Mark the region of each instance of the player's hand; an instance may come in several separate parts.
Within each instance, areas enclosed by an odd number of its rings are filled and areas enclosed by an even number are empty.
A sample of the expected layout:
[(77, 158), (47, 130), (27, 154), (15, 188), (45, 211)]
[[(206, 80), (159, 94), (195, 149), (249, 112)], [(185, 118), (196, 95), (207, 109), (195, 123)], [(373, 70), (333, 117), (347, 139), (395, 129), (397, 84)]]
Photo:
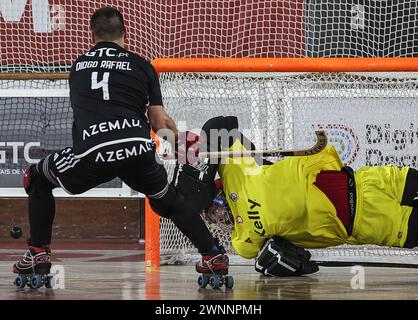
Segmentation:
[(177, 161), (181, 164), (191, 164), (195, 163), (199, 161), (199, 142), (202, 138), (200, 136), (190, 131), (183, 132), (179, 132), (175, 150), (176, 158), (177, 156)]
[(309, 274), (314, 273), (318, 271), (318, 266), (314, 261), (310, 261), (311, 255), (309, 251), (299, 247), (280, 237), (273, 237), (267, 241), (261, 250), (256, 260), (255, 267), (256, 271), (268, 276), (291, 276)]

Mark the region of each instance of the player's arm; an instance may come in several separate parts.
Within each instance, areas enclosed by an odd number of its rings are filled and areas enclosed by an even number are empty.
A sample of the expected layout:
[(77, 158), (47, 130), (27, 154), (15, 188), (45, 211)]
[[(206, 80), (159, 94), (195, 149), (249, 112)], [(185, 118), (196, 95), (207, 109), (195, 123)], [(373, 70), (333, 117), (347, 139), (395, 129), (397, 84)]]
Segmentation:
[(285, 239), (278, 237), (273, 237), (267, 241), (260, 251), (260, 252), (256, 259), (255, 266), (256, 271), (268, 276), (288, 276), (308, 274), (314, 273), (318, 271), (318, 265), (314, 262), (310, 260), (311, 256), (310, 252), (293, 244)]
[(168, 133), (161, 133), (162, 129), (170, 130), (174, 136), (177, 141), (178, 133), (177, 127), (174, 121), (167, 113), (163, 106), (163, 102), (161, 88), (158, 75), (154, 68), (151, 64), (147, 64), (147, 72), (149, 79), (149, 86), (148, 93), (149, 105), (147, 108), (147, 116), (149, 121), (151, 125), (152, 130), (160, 137), (164, 139), (166, 137), (161, 135)]
[[(148, 118), (150, 122), (152, 130), (158, 135), (161, 130), (165, 129), (171, 131), (176, 142), (178, 138), (178, 130), (176, 125), (173, 119), (168, 115), (166, 111), (162, 105), (150, 105), (147, 112)], [(161, 135), (160, 138), (165, 138), (166, 136)]]
[(148, 106), (148, 118), (152, 129), (160, 138), (168, 141), (171, 145), (176, 155), (179, 162), (183, 164), (188, 163), (193, 163), (198, 161), (199, 148), (197, 147), (196, 142), (199, 141), (200, 137), (191, 131), (179, 132), (173, 119), (168, 115), (163, 106), (159, 105)]

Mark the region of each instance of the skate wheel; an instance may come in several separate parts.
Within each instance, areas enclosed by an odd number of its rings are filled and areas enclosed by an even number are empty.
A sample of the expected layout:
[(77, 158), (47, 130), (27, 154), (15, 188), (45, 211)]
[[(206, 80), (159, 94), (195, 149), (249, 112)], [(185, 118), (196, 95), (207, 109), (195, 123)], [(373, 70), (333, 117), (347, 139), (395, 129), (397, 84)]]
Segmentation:
[(206, 288), (206, 286), (207, 286), (209, 282), (209, 278), (205, 275), (200, 275), (198, 278), (198, 284), (200, 288)]
[(16, 287), (16, 288), (21, 289), (25, 287), (26, 283), (26, 277), (22, 275), (18, 275), (15, 280), (14, 283)]
[(232, 289), (234, 285), (234, 280), (232, 276), (226, 276), (224, 282), (225, 280), (225, 287), (229, 289)]
[(215, 289), (220, 288), (221, 284), (221, 282), (218, 276), (211, 276), (209, 279), (209, 283), (212, 288)]
[(46, 276), (45, 281), (45, 287), (50, 289), (54, 287), (55, 285), (55, 280), (53, 276)]
[(36, 274), (36, 275), (31, 276), (30, 280), (30, 284), (31, 288), (36, 289), (40, 288), (42, 285), (42, 279), (40, 275)]

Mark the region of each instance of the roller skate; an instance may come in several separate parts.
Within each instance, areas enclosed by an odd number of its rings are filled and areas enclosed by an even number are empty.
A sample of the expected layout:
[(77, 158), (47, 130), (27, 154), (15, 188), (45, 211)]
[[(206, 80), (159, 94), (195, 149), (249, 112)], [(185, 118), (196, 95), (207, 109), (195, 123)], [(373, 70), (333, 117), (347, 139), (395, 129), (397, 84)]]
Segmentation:
[(33, 289), (41, 288), (43, 285), (47, 288), (53, 288), (54, 284), (54, 277), (49, 275), (51, 266), (50, 249), (48, 248), (40, 248), (29, 246), (29, 249), (26, 251), (21, 260), (13, 265), (13, 272), (18, 274), (13, 284), (19, 289), (23, 289), (26, 285)]
[(224, 253), (220, 253), (216, 255), (202, 255), (202, 260), (196, 264), (196, 271), (201, 274), (198, 279), (198, 284), (200, 288), (205, 288), (209, 284), (213, 289), (217, 289), (224, 285), (227, 289), (232, 289), (234, 285), (234, 280), (232, 276), (228, 275), (229, 261), (228, 256)]

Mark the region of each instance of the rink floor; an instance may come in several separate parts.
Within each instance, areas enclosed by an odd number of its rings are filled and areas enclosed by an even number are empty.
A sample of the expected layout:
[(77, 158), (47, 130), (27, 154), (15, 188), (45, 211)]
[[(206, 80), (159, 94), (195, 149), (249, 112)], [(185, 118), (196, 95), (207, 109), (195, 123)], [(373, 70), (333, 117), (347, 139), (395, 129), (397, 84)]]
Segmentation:
[(166, 266), (150, 269), (145, 268), (143, 246), (138, 244), (68, 243), (57, 244), (53, 252), (53, 264), (58, 275), (56, 287), (52, 289), (16, 289), (13, 284), (15, 276), (11, 271), (12, 263), (20, 258), (24, 250), (24, 243), (0, 243), (0, 299), (5, 300), (37, 299), (80, 300), (119, 300), (123, 299), (158, 300), (276, 300), (280, 299), (327, 300), (418, 300), (418, 269), (384, 268), (368, 267), (361, 270), (349, 267), (321, 267), (319, 272), (311, 276), (284, 278), (267, 278), (256, 273), (251, 266), (231, 266), (230, 273), (236, 282), (233, 289), (222, 288), (214, 290), (209, 287), (201, 290), (197, 284), (197, 276), (193, 266)]

